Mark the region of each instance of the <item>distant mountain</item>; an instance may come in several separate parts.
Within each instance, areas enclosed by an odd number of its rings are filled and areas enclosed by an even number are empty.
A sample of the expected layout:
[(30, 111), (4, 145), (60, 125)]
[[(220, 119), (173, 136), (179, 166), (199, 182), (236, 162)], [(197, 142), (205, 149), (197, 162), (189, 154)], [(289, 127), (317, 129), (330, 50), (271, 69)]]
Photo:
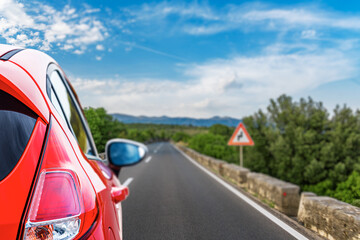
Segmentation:
[(111, 114), (114, 118), (121, 122), (126, 123), (144, 123), (157, 124), (180, 125), (184, 125), (203, 126), (208, 127), (214, 124), (221, 124), (226, 125), (232, 127), (236, 127), (241, 120), (229, 117), (221, 117), (217, 116), (210, 118), (206, 119), (202, 119), (183, 117), (169, 117), (165, 116), (157, 117), (137, 116), (134, 116), (123, 114)]

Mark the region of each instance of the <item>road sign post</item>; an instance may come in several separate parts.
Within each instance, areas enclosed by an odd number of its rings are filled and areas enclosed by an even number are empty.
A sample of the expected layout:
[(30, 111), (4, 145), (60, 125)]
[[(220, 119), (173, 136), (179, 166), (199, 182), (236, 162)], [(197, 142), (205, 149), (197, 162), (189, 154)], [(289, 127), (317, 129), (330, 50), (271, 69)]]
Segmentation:
[(247, 131), (243, 123), (239, 123), (228, 143), (228, 145), (233, 146), (239, 146), (240, 164), (241, 167), (243, 167), (243, 146), (253, 146), (254, 144), (254, 142)]
[(241, 168), (243, 165), (243, 161), (242, 150), (242, 146), (240, 146), (240, 164)]

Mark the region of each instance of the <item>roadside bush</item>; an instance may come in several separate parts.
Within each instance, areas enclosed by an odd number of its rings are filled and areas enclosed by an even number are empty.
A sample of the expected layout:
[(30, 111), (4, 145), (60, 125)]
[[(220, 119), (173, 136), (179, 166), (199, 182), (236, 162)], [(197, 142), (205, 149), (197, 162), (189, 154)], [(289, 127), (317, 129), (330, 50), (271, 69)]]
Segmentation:
[(199, 152), (215, 158), (221, 159), (230, 162), (238, 162), (236, 156), (238, 156), (236, 149), (227, 145), (227, 143), (228, 139), (220, 135), (216, 135), (211, 133), (206, 133), (208, 134), (199, 134), (192, 137), (189, 141), (189, 147)]
[(345, 181), (338, 184), (336, 190), (334, 194), (334, 197), (342, 201), (350, 203), (350, 204), (354, 203), (354, 202), (358, 204), (360, 199), (360, 175), (357, 171), (353, 171), (352, 173)]
[(172, 136), (172, 140), (176, 142), (180, 142), (180, 141), (184, 142), (188, 142), (190, 138), (190, 135), (187, 134), (183, 132), (177, 132)]

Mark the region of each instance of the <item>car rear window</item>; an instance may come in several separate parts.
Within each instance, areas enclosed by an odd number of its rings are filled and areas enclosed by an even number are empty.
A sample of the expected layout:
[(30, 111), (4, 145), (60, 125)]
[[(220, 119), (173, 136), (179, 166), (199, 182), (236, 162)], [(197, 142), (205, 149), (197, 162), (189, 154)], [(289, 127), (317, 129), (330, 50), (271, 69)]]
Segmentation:
[(26, 147), (36, 122), (36, 115), (22, 103), (12, 96), (4, 91), (0, 90), (0, 181), (4, 179), (14, 168), (21, 157)]

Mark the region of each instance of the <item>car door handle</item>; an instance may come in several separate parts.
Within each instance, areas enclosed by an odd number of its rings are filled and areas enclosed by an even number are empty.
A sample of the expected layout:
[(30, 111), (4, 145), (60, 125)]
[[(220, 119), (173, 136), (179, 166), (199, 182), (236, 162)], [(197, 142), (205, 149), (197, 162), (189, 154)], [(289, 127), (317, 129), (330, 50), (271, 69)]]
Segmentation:
[(124, 186), (120, 186), (122, 187), (112, 187), (111, 192), (112, 200), (116, 203), (118, 203), (126, 199), (129, 194), (129, 190), (128, 187)]

